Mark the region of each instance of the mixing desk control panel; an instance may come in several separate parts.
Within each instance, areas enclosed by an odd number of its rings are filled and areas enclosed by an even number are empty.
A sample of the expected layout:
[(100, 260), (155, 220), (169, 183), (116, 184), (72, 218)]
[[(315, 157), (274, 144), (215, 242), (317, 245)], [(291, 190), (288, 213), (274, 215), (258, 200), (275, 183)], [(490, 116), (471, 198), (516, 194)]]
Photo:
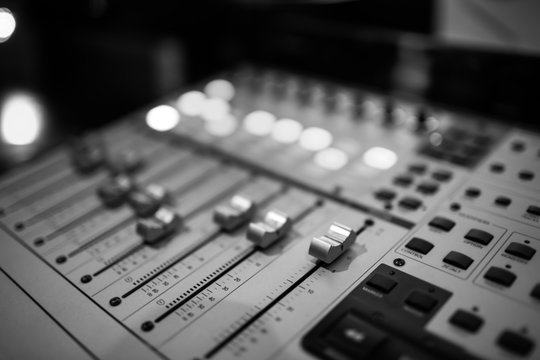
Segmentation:
[(8, 358), (198, 359), (540, 359), (540, 135), (486, 119), (472, 117), (277, 70), (242, 67), (144, 109), (112, 125), (80, 137), (5, 175), (0, 181), (1, 287), (5, 300), (0, 353)]

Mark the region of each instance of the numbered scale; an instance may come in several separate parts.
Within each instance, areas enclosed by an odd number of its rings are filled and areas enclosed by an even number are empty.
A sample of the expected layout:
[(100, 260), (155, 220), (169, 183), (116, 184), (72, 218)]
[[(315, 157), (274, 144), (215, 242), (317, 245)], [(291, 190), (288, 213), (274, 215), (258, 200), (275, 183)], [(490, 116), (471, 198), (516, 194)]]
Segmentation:
[(9, 173), (0, 180), (1, 283), (6, 299), (5, 324), (19, 324), (3, 334), (0, 342), (8, 358), (32, 357), (31, 349), (38, 348), (45, 357), (119, 359), (371, 359), (534, 359), (540, 357), (540, 259), (537, 252), (540, 248), (540, 136), (486, 120), (433, 109), (279, 71), (242, 67), (180, 94), (54, 150)]

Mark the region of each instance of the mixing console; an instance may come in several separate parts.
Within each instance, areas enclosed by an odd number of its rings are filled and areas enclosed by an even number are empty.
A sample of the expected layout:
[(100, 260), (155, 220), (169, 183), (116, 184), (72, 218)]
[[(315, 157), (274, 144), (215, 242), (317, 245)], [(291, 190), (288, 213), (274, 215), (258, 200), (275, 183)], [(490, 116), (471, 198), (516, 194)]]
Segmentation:
[(0, 181), (1, 284), (5, 300), (1, 347), (8, 358), (40, 356), (57, 358), (146, 359), (540, 359), (540, 135), (491, 120), (446, 111), (417, 103), (280, 71), (245, 66), (178, 94), (40, 156), (37, 160), (4, 176)]

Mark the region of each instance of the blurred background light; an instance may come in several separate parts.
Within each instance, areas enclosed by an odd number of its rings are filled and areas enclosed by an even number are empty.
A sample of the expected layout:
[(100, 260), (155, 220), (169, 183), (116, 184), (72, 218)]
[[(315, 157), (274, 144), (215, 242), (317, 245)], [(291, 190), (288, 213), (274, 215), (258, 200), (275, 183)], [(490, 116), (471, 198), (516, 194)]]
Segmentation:
[(167, 105), (160, 105), (149, 110), (146, 116), (146, 122), (149, 127), (157, 131), (167, 131), (172, 129), (177, 126), (180, 120), (180, 115), (176, 109), (171, 106)]
[(6, 41), (11, 37), (15, 30), (16, 26), (16, 21), (13, 15), (9, 9), (5, 8), (0, 8), (0, 42)]
[(298, 121), (291, 119), (279, 119), (274, 125), (272, 131), (272, 137), (278, 142), (286, 144), (291, 144), (296, 142), (300, 137), (303, 127)]
[(257, 110), (250, 113), (244, 118), (244, 127), (247, 132), (253, 135), (260, 136), (264, 136), (268, 135), (272, 132), (273, 126), (276, 120), (276, 116), (269, 112), (261, 110)]
[(201, 114), (205, 105), (206, 97), (202, 92), (198, 91), (189, 91), (180, 96), (177, 102), (177, 106), (182, 113), (189, 116), (197, 116)]
[(330, 170), (338, 170), (344, 167), (348, 162), (348, 155), (343, 151), (339, 149), (335, 148), (328, 148), (316, 153), (314, 158), (314, 162), (319, 166), (325, 169)]
[(365, 164), (373, 168), (381, 170), (385, 170), (390, 168), (395, 165), (398, 159), (396, 153), (391, 150), (381, 147), (372, 147), (365, 152), (363, 156), (363, 160)]
[(4, 102), (0, 110), (0, 127), (3, 141), (12, 145), (28, 145), (33, 143), (39, 138), (43, 125), (44, 113), (41, 105), (38, 100), (29, 94), (21, 93), (10, 95)]
[(308, 150), (313, 151), (319, 151), (324, 149), (328, 147), (332, 144), (333, 140), (332, 134), (328, 131), (324, 129), (317, 127), (309, 127), (304, 130), (301, 135), (299, 140), (300, 146)]
[(226, 80), (221, 79), (217, 79), (209, 82), (205, 87), (205, 92), (209, 97), (214, 98), (219, 98), (228, 101), (232, 100), (235, 94), (235, 89), (232, 83)]
[(228, 102), (220, 98), (210, 98), (205, 100), (201, 113), (202, 119), (209, 121), (216, 121), (220, 120), (226, 116), (230, 111), (230, 106)]
[(238, 122), (234, 115), (230, 114), (226, 114), (221, 120), (217, 121), (209, 121), (205, 122), (205, 128), (207, 132), (214, 136), (219, 137), (226, 137), (234, 133), (238, 126)]

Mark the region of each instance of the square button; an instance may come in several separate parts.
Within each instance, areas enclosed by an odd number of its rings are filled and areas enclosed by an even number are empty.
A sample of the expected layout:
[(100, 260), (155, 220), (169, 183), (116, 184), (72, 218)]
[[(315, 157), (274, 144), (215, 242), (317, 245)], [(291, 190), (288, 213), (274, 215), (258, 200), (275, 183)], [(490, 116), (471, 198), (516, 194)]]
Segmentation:
[(408, 166), (409, 172), (416, 174), (421, 175), (425, 173), (427, 169), (427, 165), (426, 164), (416, 163)]
[(484, 278), (485, 278), (498, 284), (503, 286), (508, 287), (512, 285), (516, 278), (515, 274), (502, 268), (493, 266), (485, 273)]
[(498, 196), (494, 201), (496, 205), (503, 207), (507, 207), (511, 204), (512, 200), (510, 198), (503, 196)]
[(432, 173), (432, 178), (436, 180), (441, 182), (445, 182), (449, 181), (452, 177), (452, 172), (447, 170), (441, 170), (438, 170)]
[(540, 283), (537, 283), (531, 291), (530, 296), (534, 298), (535, 299), (540, 301)]
[(455, 326), (467, 331), (471, 333), (474, 333), (478, 331), (484, 322), (483, 319), (472, 313), (462, 310), (458, 310), (450, 317), (449, 322)]
[(422, 201), (419, 200), (415, 198), (409, 197), (405, 197), (398, 202), (399, 206), (412, 210), (416, 210), (422, 205)]
[(351, 355), (358, 359), (362, 359), (367, 357), (387, 340), (388, 336), (383, 332), (352, 313), (347, 313), (334, 325), (326, 331), (325, 339), (337, 350)]
[(536, 252), (537, 251), (533, 248), (529, 246), (520, 243), (514, 242), (510, 243), (505, 250), (505, 252), (511, 255), (521, 258), (525, 260), (529, 260), (533, 257)]
[(393, 181), (394, 185), (400, 186), (403, 187), (407, 187), (411, 185), (413, 181), (413, 179), (411, 176), (405, 175), (398, 175), (400, 176), (396, 176)]
[(510, 330), (506, 330), (502, 333), (501, 333), (497, 340), (497, 344), (504, 349), (512, 353), (522, 356), (524, 356), (530, 353), (534, 346), (534, 342), (520, 334)]
[(394, 191), (387, 189), (380, 189), (374, 193), (375, 198), (382, 201), (389, 201), (393, 200), (396, 196), (396, 194)]
[(425, 255), (425, 254), (429, 253), (434, 246), (433, 244), (427, 241), (420, 238), (414, 237), (404, 246), (409, 249)]
[(374, 274), (366, 283), (366, 285), (377, 290), (377, 291), (381, 292), (385, 294), (389, 293), (397, 284), (397, 282), (390, 278), (386, 276), (379, 274)]
[(455, 222), (449, 219), (442, 217), (434, 217), (429, 223), (430, 226), (437, 228), (446, 232), (448, 232), (455, 226)]
[(447, 254), (443, 260), (443, 262), (464, 270), (468, 269), (469, 266), (473, 263), (473, 259), (461, 253), (454, 251), (452, 251)]
[(465, 236), (465, 238), (476, 243), (478, 243), (482, 245), (488, 245), (491, 241), (493, 239), (493, 235), (489, 233), (482, 230), (476, 229), (472, 229), (468, 231), (468, 232)]
[(407, 305), (423, 313), (427, 313), (434, 309), (438, 302), (437, 299), (425, 293), (418, 291), (414, 291), (406, 298), (405, 302)]
[(427, 195), (431, 195), (435, 193), (439, 190), (439, 188), (438, 184), (429, 182), (423, 182), (418, 185), (416, 190), (420, 193)]
[(533, 215), (540, 216), (540, 207), (532, 205), (527, 208), (526, 212)]

